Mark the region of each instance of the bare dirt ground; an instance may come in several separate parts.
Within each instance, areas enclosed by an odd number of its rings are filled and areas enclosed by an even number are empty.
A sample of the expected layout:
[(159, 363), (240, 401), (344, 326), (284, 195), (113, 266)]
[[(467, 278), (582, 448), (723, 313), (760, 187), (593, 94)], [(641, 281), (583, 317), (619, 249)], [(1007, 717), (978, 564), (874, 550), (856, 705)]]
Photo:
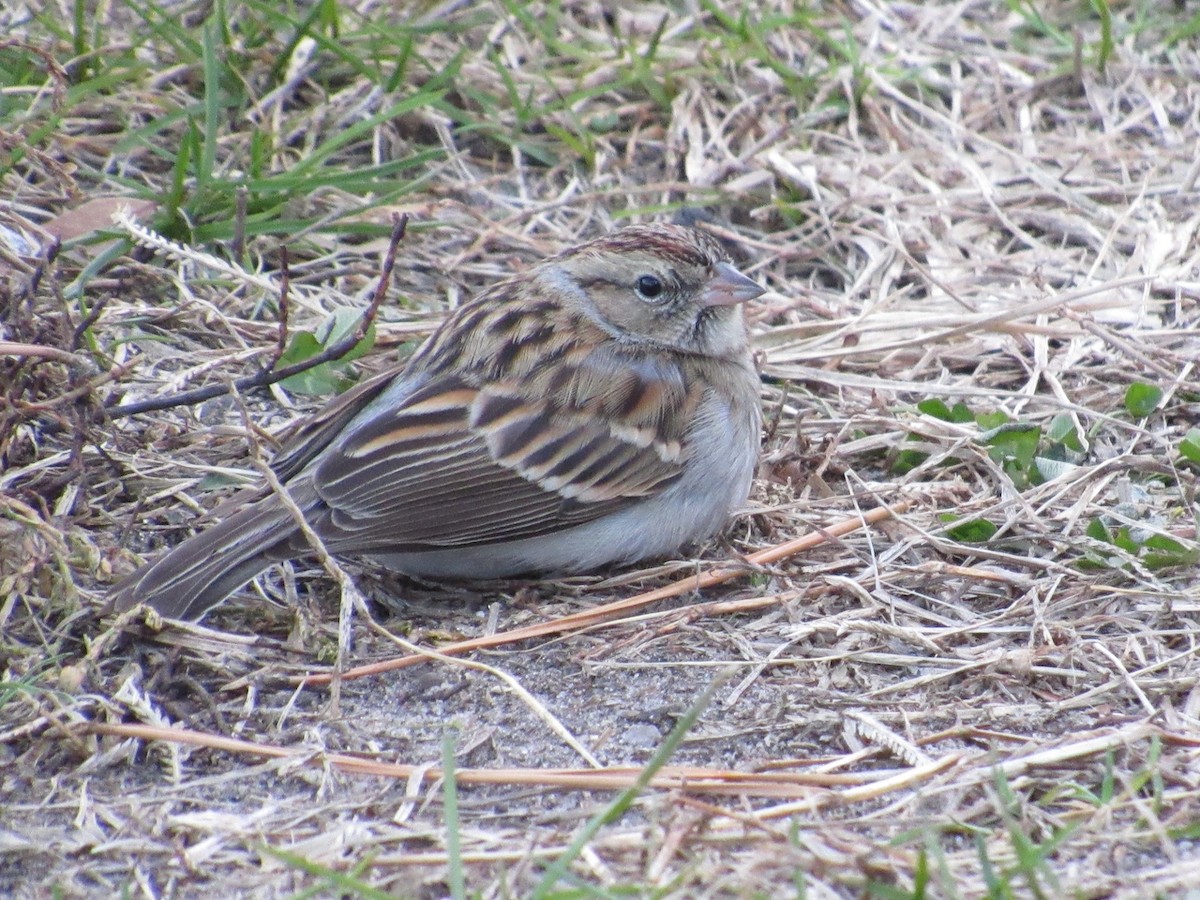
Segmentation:
[[(1200, 890), (1200, 543), (1200, 240), (1200, 13), (1187, 3), (978, 2), (618, 6), (567, 3), (336, 7), (337, 20), (255, 6), (108, 7), (85, 29), (65, 9), (1, 13), (4, 285), (0, 286), (0, 893), (21, 896), (754, 897), (1180, 896)], [(365, 371), (404, 357), (449, 308), (492, 280), (623, 221), (699, 217), (730, 242), (741, 266), (770, 290), (750, 307), (768, 423), (752, 505), (695, 558), (564, 581), (429, 586), (349, 566), (382, 630), (356, 615), (342, 644), (349, 667), (408, 655), (387, 633), (428, 648), (535, 625), (678, 583), (675, 597), (539, 637), (321, 686), (301, 679), (329, 672), (339, 650), (339, 585), (313, 564), (272, 571), (196, 627), (100, 615), (106, 591), (143, 556), (180, 539), (237, 486), (260, 479), (254, 460), (333, 389), (326, 375), (312, 395), (276, 386), (183, 403), (180, 393), (256, 374), (279, 346), (280, 246), (289, 246), (288, 337), (370, 301), (395, 212), (411, 215)], [(141, 199), (141, 223), (111, 224), (115, 196)], [(813, 545), (755, 565), (752, 557), (808, 534)], [(641, 772), (656, 778), (601, 815)], [(714, 568), (733, 577), (695, 591), (696, 576)], [(129, 416), (121, 405), (159, 398), (164, 407)]]

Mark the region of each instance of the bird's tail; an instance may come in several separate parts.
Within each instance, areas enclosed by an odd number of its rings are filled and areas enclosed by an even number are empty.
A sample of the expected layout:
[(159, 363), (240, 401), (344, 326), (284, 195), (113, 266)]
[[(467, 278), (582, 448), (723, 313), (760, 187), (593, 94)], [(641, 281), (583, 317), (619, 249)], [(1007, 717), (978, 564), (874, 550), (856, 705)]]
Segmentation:
[(165, 617), (187, 620), (196, 620), (273, 562), (295, 556), (297, 551), (289, 545), (289, 538), (297, 537), (298, 530), (289, 511), (275, 495), (269, 495), (179, 544), (154, 561), (141, 567), (113, 591), (110, 601), (112, 610), (122, 612), (144, 602)]

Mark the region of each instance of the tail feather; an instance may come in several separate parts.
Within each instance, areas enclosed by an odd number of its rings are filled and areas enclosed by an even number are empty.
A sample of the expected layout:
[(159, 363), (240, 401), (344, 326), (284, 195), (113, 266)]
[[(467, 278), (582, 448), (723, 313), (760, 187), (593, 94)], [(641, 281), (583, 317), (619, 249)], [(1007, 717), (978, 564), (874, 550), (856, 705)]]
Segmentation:
[(272, 563), (297, 555), (287, 542), (297, 530), (290, 513), (274, 496), (268, 496), (181, 543), (154, 561), (140, 568), (114, 590), (110, 606), (119, 613), (144, 602), (166, 617), (187, 620), (196, 620)]

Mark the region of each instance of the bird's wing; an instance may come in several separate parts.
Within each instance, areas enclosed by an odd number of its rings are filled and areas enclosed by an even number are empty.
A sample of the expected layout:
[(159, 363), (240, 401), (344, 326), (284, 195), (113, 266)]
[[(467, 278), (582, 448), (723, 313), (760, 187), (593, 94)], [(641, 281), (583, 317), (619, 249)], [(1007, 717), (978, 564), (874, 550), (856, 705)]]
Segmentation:
[[(359, 552), (400, 552), (504, 542), (553, 532), (598, 518), (660, 491), (681, 472), (683, 451), (681, 440), (659, 428), (615, 425), (612, 416), (597, 415), (601, 398), (585, 404), (586, 384), (532, 398), (512, 385), (471, 386), (460, 377), (447, 375), (419, 386), (396, 404), (368, 413), (365, 421), (348, 425), (345, 437), (332, 442), (311, 469), (311, 485), (326, 507), (321, 530), (332, 549), (346, 548)], [(689, 403), (686, 389), (634, 384), (647, 374), (634, 371), (626, 380), (626, 403), (646, 406)], [(678, 408), (672, 416), (660, 410), (632, 421), (679, 421)]]
[(401, 371), (401, 367), (392, 367), (384, 370), (362, 381), (336, 398), (322, 409), (304, 421), (287, 436), (287, 440), (273, 458), (271, 466), (281, 481), (288, 481), (331, 444), (351, 420), (360, 413), (395, 380)]

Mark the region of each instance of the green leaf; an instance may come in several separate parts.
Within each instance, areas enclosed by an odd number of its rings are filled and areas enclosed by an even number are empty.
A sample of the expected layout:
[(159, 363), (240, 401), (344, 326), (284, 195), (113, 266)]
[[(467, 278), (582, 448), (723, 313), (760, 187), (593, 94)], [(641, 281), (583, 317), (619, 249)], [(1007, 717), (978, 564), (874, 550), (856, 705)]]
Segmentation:
[(1200, 428), (1193, 428), (1188, 430), (1180, 444), (1179, 451), (1183, 457), (1192, 462), (1200, 463)]
[(950, 410), (951, 421), (957, 423), (967, 423), (975, 421), (975, 416), (967, 405), (961, 401), (956, 403)]
[(1040, 455), (1034, 458), (1034, 465), (1041, 478), (1048, 481), (1075, 470), (1077, 466), (1070, 462), (1048, 456)]
[(1112, 535), (1112, 543), (1116, 546), (1130, 554), (1136, 556), (1140, 550), (1140, 546), (1132, 536), (1128, 526), (1122, 526)]
[[(318, 395), (337, 392), (336, 378), (329, 363), (324, 363), (284, 379), (280, 382), (281, 386), (292, 392), (309, 395)], [(278, 361), (277, 368), (284, 368), (301, 363), (320, 353), (323, 349), (321, 342), (312, 332), (305, 331), (294, 334), (287, 348)]]
[[(967, 519), (958, 521), (953, 525), (945, 529), (946, 535), (955, 541), (970, 543), (984, 543), (991, 539), (999, 529), (995, 524), (985, 519)], [(946, 522), (956, 522), (955, 517), (951, 514), (942, 514), (941, 519)]]
[(928, 459), (928, 454), (917, 450), (900, 450), (891, 465), (891, 473), (898, 475), (903, 475), (916, 468)]
[(320, 341), (312, 332), (302, 331), (294, 334), (288, 346), (277, 362), (276, 368), (285, 368), (302, 362), (321, 352), (322, 348)]
[[(324, 346), (331, 346), (352, 335), (360, 324), (362, 316), (359, 311), (347, 308), (339, 308), (333, 312), (319, 330), (318, 335)], [(344, 355), (340, 358), (340, 362), (351, 362), (363, 356), (372, 348), (374, 340), (374, 329), (372, 324), (362, 339)]]
[(1200, 562), (1200, 547), (1195, 546), (1189, 547), (1170, 537), (1160, 534), (1153, 534), (1144, 542), (1143, 546), (1147, 551), (1143, 561), (1147, 568), (1154, 570), (1174, 566), (1190, 566)]
[(1124, 400), (1125, 407), (1132, 416), (1140, 418), (1150, 415), (1158, 405), (1162, 398), (1163, 394), (1162, 390), (1156, 386), (1140, 382), (1135, 382), (1127, 388)]
[[(1087, 570), (1106, 569), (1122, 569), (1126, 567), (1125, 561), (1114, 555), (1102, 550), (1087, 549), (1076, 564), (1079, 568)], [(1113, 545), (1115, 541), (1113, 535), (1101, 519), (1094, 519), (1085, 527), (1085, 534), (1090, 538), (1105, 545)]]
[(989, 448), (989, 453), (994, 461), (1002, 463), (1007, 462), (1014, 462), (1023, 470), (1027, 470), (1032, 463), (1037, 450), (1041, 431), (1035, 426), (1015, 423), (997, 429), (987, 437), (986, 442)]
[[(319, 396), (344, 391), (354, 382), (349, 376), (349, 363), (365, 354), (373, 346), (375, 334), (372, 324), (363, 338), (338, 360), (329, 361), (284, 379), (280, 383), (285, 389), (297, 393)], [(294, 334), (288, 346), (276, 365), (277, 370), (308, 360), (352, 334), (361, 320), (361, 314), (352, 309), (338, 309), (325, 321), (316, 333), (305, 331)]]
[(1149, 536), (1144, 542), (1144, 546), (1150, 548), (1183, 555), (1193, 552), (1178, 540), (1163, 534), (1156, 533)]
[(1008, 415), (1002, 411), (997, 411), (993, 413), (981, 413), (976, 418), (978, 425), (985, 430), (995, 429), (1007, 424), (1012, 421)]
[(1101, 37), (1097, 61), (1097, 69), (1100, 74), (1104, 74), (1107, 62), (1114, 52), (1113, 24), (1112, 15), (1108, 0), (1090, 0), (1099, 17), (1101, 26)]
[(1053, 418), (1046, 432), (1046, 438), (1048, 442), (1061, 444), (1075, 452), (1083, 452), (1084, 448), (1074, 424), (1072, 417), (1064, 413), (1058, 415)]
[(928, 398), (917, 403), (917, 407), (920, 412), (943, 421), (952, 421), (950, 409), (943, 401), (937, 398)]
[(1194, 822), (1179, 828), (1167, 829), (1166, 833), (1172, 841), (1194, 841), (1200, 838), (1200, 822)]
[(937, 398), (928, 398), (917, 403), (917, 407), (920, 412), (940, 420), (960, 424), (974, 422), (975, 418), (969, 407), (960, 401), (952, 407), (948, 407), (945, 402)]

